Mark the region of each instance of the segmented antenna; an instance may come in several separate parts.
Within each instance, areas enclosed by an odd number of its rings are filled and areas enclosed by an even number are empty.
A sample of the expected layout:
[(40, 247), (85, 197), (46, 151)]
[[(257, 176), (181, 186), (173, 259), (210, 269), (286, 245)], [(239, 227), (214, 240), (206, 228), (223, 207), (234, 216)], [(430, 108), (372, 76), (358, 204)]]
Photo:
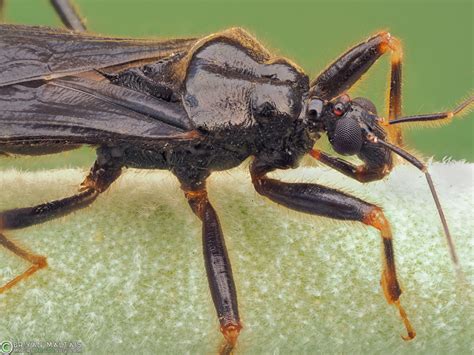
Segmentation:
[(372, 142), (380, 144), (386, 147), (409, 162), (420, 170), (424, 173), (430, 189), (438, 211), (443, 227), (444, 231), (448, 244), (451, 258), (455, 266), (457, 272), (459, 273), (460, 269), (459, 265), (458, 258), (455, 248), (454, 242), (451, 236), (443, 210), (438, 196), (433, 183), (431, 176), (428, 171), (424, 163), (423, 163), (415, 157), (399, 147), (380, 139), (372, 133), (368, 133), (367, 139)]

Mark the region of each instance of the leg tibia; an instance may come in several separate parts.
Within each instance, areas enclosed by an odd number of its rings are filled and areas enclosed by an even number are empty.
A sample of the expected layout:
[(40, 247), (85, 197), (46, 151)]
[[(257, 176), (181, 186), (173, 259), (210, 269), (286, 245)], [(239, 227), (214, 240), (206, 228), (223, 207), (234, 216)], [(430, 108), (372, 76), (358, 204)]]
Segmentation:
[(204, 260), (207, 276), (212, 298), (221, 327), (221, 331), (225, 339), (225, 341), (220, 351), (221, 355), (230, 353), (236, 344), (238, 336), (242, 327), (239, 317), (236, 288), (234, 283), (230, 261), (227, 251), (223, 234), (217, 214), (208, 199), (206, 189), (199, 190), (185, 190), (185, 195), (194, 213), (199, 217), (202, 222), (202, 236)]
[(416, 335), (416, 333), (412, 326), (404, 309), (401, 304), (399, 299), (402, 293), (397, 277), (396, 270), (394, 252), (392, 240), (392, 235), (390, 226), (381, 209), (375, 206), (363, 219), (363, 223), (370, 225), (376, 228), (380, 231), (383, 243), (384, 258), (383, 263), (383, 267), (381, 281), (381, 285), (387, 302), (396, 306), (409, 335), (401, 337), (405, 340), (413, 339)]
[(0, 232), (0, 244), (18, 256), (28, 261), (32, 264), (28, 269), (8, 282), (4, 285), (0, 287), (0, 294), (1, 294), (16, 285), (20, 281), (25, 279), (30, 276), (37, 271), (43, 268), (47, 267), (47, 262), (46, 257), (39, 255), (34, 254), (22, 248), (2, 234)]
[(296, 183), (291, 184), (268, 178), (259, 169), (256, 175), (256, 169), (259, 165), (255, 162), (251, 169), (253, 183), (257, 192), (280, 204), (292, 209), (306, 213), (338, 219), (359, 221), (379, 229), (382, 238), (384, 257), (381, 283), (384, 294), (389, 304), (394, 304), (398, 309), (408, 333), (407, 339), (413, 338), (415, 333), (404, 310), (401, 306), (399, 299), (402, 292), (397, 279), (391, 229), (389, 223), (380, 208), (349, 195), (333, 189), (314, 184)]

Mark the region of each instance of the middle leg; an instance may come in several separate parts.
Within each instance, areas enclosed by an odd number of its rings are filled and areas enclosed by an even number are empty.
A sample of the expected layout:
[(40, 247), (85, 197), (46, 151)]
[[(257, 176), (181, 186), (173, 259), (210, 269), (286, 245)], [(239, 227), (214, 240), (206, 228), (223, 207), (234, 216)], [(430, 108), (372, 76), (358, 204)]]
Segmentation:
[(414, 338), (416, 334), (400, 302), (401, 291), (397, 278), (391, 228), (382, 211), (379, 207), (339, 191), (315, 184), (303, 183), (287, 183), (266, 177), (266, 173), (273, 170), (254, 162), (251, 168), (252, 181), (257, 192), (275, 202), (288, 208), (302, 212), (336, 219), (358, 221), (374, 227), (379, 230), (382, 238), (384, 257), (381, 284), (387, 302), (396, 306), (409, 335), (402, 337), (406, 340)]
[(202, 236), (204, 260), (210, 289), (213, 300), (221, 327), (221, 331), (225, 338), (225, 342), (220, 350), (221, 354), (228, 354), (234, 349), (239, 334), (242, 327), (239, 316), (236, 289), (233, 278), (231, 266), (227, 251), (223, 234), (216, 212), (210, 203), (207, 196), (207, 192), (203, 182), (199, 188), (182, 187), (189, 204), (193, 211), (202, 220)]

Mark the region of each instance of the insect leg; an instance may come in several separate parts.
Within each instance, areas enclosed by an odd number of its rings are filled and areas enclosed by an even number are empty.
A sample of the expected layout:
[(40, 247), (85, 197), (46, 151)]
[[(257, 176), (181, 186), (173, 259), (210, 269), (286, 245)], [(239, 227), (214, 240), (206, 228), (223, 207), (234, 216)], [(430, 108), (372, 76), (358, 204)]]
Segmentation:
[(390, 125), (407, 122), (426, 122), (440, 120), (447, 121), (449, 122), (454, 116), (462, 114), (464, 111), (468, 110), (470, 106), (474, 105), (474, 97), (470, 97), (470, 98), (463, 102), (451, 111), (441, 112), (429, 114), (425, 114), (409, 116), (401, 117), (394, 119), (389, 122)]
[(0, 0), (0, 22), (1, 24), (4, 20), (5, 14), (5, 2), (4, 0)]
[(203, 224), (202, 228), (203, 250), (206, 270), (211, 293), (221, 327), (221, 331), (225, 338), (225, 342), (221, 350), (222, 355), (230, 353), (235, 346), (239, 333), (242, 327), (239, 316), (236, 290), (233, 278), (231, 266), (226, 247), (221, 227), (216, 213), (208, 199), (206, 190), (203, 188), (198, 190), (185, 190), (185, 195), (193, 211), (201, 220)]
[[(402, 91), (401, 87), (402, 83), (402, 65), (403, 53), (401, 44), (399, 40), (388, 33), (386, 33), (387, 40), (381, 46), (380, 50), (384, 53), (389, 50), (391, 51), (391, 70), (389, 87), (388, 92), (388, 122), (394, 120), (400, 116), (402, 111), (401, 107), (402, 105)], [(399, 145), (403, 144), (402, 130), (398, 127), (392, 127), (386, 131), (389, 136), (389, 140), (395, 144)]]
[(39, 255), (34, 254), (19, 246), (12, 241), (7, 238), (4, 234), (0, 233), (0, 244), (18, 256), (31, 263), (32, 265), (24, 272), (8, 282), (4, 285), (0, 287), (0, 294), (1, 294), (15, 285), (22, 280), (25, 279), (40, 269), (47, 267), (47, 262), (46, 257)]
[(30, 268), (4, 285), (0, 287), (0, 294), (9, 289), (38, 270), (47, 266), (46, 257), (34, 254), (21, 247), (9, 239), (2, 232), (6, 230), (18, 229), (41, 223), (67, 214), (76, 210), (87, 206), (93, 202), (101, 192), (105, 191), (110, 185), (120, 174), (121, 170), (120, 166), (114, 165), (103, 165), (96, 162), (92, 168), (90, 173), (82, 185), (82, 191), (70, 197), (42, 204), (32, 207), (12, 209), (0, 212), (0, 244), (18, 256), (33, 264)]
[(301, 183), (287, 183), (265, 177), (265, 173), (274, 169), (267, 169), (263, 166), (253, 163), (251, 170), (252, 180), (257, 192), (273, 201), (286, 207), (302, 212), (336, 219), (358, 221), (376, 228), (380, 231), (383, 244), (384, 256), (383, 269), (381, 283), (387, 303), (396, 305), (409, 335), (403, 338), (407, 340), (414, 338), (416, 334), (400, 302), (400, 296), (402, 292), (397, 279), (391, 230), (390, 226), (381, 209), (360, 199), (330, 188), (315, 184)]
[[(398, 53), (399, 50), (397, 46), (398, 41), (387, 32), (381, 32), (363, 42), (358, 44), (347, 51), (326, 68), (318, 77), (311, 82), (311, 95), (324, 99), (329, 100), (341, 94), (354, 85), (362, 76), (387, 50), (392, 49)], [(398, 87), (398, 83), (394, 88)], [(394, 91), (394, 97), (396, 96)]]
[(70, 0), (50, 0), (51, 4), (59, 16), (61, 20), (65, 27), (74, 31), (78, 32), (82, 32), (86, 31), (86, 26), (73, 5)]
[[(310, 94), (323, 99), (329, 100), (341, 94), (352, 87), (362, 76), (382, 55), (388, 51), (392, 52), (391, 59), (391, 77), (388, 96), (389, 108), (389, 121), (398, 117), (401, 113), (402, 48), (399, 40), (387, 32), (380, 32), (367, 40), (354, 46), (342, 55), (326, 68), (316, 79), (312, 81)], [(399, 128), (389, 130), (390, 140), (397, 144), (402, 144), (402, 136)]]
[(386, 176), (390, 171), (392, 167), (392, 162), (390, 161), (380, 167), (370, 167), (366, 164), (359, 165), (357, 166), (343, 159), (331, 156), (324, 152), (318, 150), (312, 149), (309, 154), (317, 160), (351, 178), (363, 183), (379, 180)]

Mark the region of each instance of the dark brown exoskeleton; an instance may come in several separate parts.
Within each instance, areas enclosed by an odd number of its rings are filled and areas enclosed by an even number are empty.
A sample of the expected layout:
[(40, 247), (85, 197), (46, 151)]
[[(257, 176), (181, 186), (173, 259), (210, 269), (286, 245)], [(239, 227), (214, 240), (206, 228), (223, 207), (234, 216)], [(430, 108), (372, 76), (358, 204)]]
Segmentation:
[[(222, 352), (228, 352), (234, 347), (241, 328), (236, 290), (221, 228), (216, 212), (207, 197), (206, 179), (214, 171), (232, 169), (251, 156), (250, 175), (256, 190), (273, 201), (294, 210), (335, 219), (358, 221), (380, 230), (385, 255), (381, 283), (387, 301), (397, 307), (408, 333), (405, 340), (416, 335), (400, 302), (401, 289), (397, 280), (390, 224), (379, 207), (342, 192), (319, 185), (306, 183), (285, 183), (266, 176), (275, 169), (295, 168), (306, 153), (361, 183), (382, 179), (393, 167), (393, 151), (425, 172), (448, 237), (449, 232), (430, 178), (423, 163), (398, 147), (402, 142), (401, 131), (394, 124), (405, 122), (450, 119), (472, 103), (473, 97), (451, 112), (401, 117), (401, 74), (402, 50), (399, 41), (386, 32), (379, 33), (347, 51), (311, 82), (302, 70), (287, 59), (274, 57), (258, 42), (241, 28), (233, 28), (201, 39), (139, 40), (101, 37), (81, 32), (85, 27), (65, 1), (53, 1), (66, 26), (75, 31), (36, 27), (0, 25), (0, 153), (36, 155), (59, 152), (85, 145), (97, 147), (97, 159), (77, 195), (35, 206), (0, 212), (0, 244), (32, 264), (30, 268), (0, 288), (1, 294), (46, 265), (46, 258), (23, 250), (5, 236), (4, 231), (26, 227), (53, 219), (89, 205), (119, 177), (124, 167), (170, 170), (178, 179), (192, 210), (202, 222), (203, 250), (209, 285), (225, 341)], [(383, 119), (369, 100), (362, 98), (351, 99), (345, 92), (386, 52), (391, 53), (391, 73), (388, 114)], [(357, 155), (364, 163), (358, 166), (314, 149), (314, 144), (324, 132), (334, 148), (341, 155)], [(451, 241), (453, 262), (458, 263)]]

